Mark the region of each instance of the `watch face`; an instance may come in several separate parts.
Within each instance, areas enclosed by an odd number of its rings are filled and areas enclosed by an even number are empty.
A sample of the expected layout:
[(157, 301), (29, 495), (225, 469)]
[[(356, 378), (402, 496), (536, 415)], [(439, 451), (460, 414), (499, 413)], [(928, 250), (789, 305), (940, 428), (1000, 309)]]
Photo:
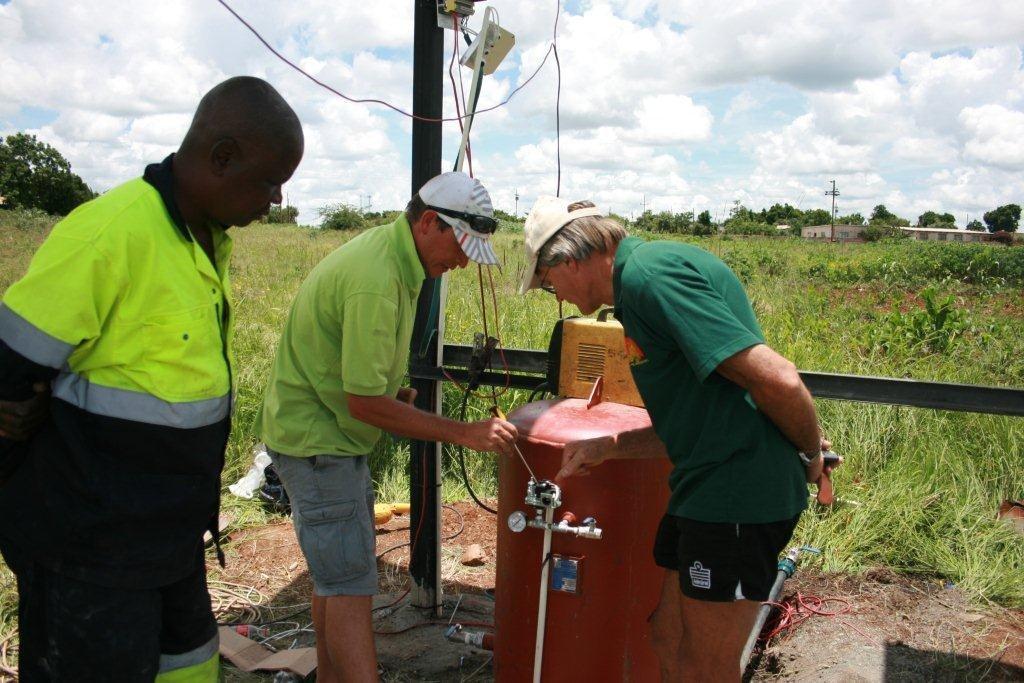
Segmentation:
[(521, 511), (515, 511), (509, 517), (507, 522), (511, 531), (518, 533), (523, 531), (527, 525), (527, 516)]

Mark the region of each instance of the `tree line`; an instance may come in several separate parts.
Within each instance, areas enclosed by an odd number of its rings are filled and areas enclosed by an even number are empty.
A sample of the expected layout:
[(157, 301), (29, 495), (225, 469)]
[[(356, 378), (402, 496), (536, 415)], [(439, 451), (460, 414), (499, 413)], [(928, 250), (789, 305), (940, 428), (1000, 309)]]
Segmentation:
[(52, 215), (65, 215), (82, 203), (95, 197), (96, 193), (76, 174), (72, 172), (70, 163), (53, 147), (36, 139), (34, 135), (15, 133), (0, 141), (0, 195), (3, 199), (0, 208), (40, 210)]
[[(780, 226), (788, 226), (793, 234), (799, 234), (799, 229), (806, 226), (827, 225), (831, 223), (830, 211), (821, 208), (802, 210), (789, 204), (774, 204), (770, 207), (755, 211), (736, 201), (731, 208), (728, 216), (719, 225), (713, 222), (708, 211), (703, 211), (695, 217), (693, 210), (679, 213), (646, 211), (633, 221), (625, 221), (640, 229), (655, 232), (685, 234), (710, 234), (720, 227), (722, 232), (734, 234), (759, 235), (781, 235)], [(898, 228), (911, 226), (911, 221), (895, 214), (879, 203), (867, 218), (859, 212), (836, 216), (835, 224), (863, 227), (865, 236), (869, 239), (898, 234)], [(966, 224), (968, 230), (987, 230), (991, 232), (1016, 232), (1021, 216), (1021, 207), (1016, 204), (1006, 204), (983, 214), (984, 223), (975, 219)], [(956, 227), (954, 215), (929, 210), (918, 216), (915, 226), (952, 229)]]
[[(72, 172), (70, 163), (53, 147), (28, 134), (16, 132), (0, 142), (0, 208), (37, 209), (52, 215), (63, 215), (97, 195), (78, 175)], [(714, 222), (709, 211), (693, 212), (645, 211), (633, 221), (617, 216), (620, 221), (649, 232), (701, 235), (709, 235), (721, 231), (732, 234), (779, 235), (779, 226), (787, 226), (796, 234), (801, 227), (830, 224), (831, 212), (821, 208), (803, 210), (786, 203), (755, 211), (736, 201), (721, 224)], [(328, 229), (360, 229), (395, 219), (397, 211), (369, 212), (344, 204), (335, 204), (320, 208), (321, 226)], [(869, 240), (900, 233), (898, 228), (911, 226), (910, 221), (889, 211), (884, 204), (878, 204), (866, 219), (861, 213), (836, 216), (835, 224), (865, 227), (864, 234)], [(970, 230), (987, 230), (992, 233), (1017, 231), (1022, 209), (1018, 204), (1005, 204), (982, 214), (983, 222), (973, 219), (965, 227)], [(955, 217), (950, 213), (929, 210), (917, 217), (916, 227), (955, 228)], [(270, 223), (296, 223), (299, 210), (293, 206), (274, 206), (264, 221)], [(518, 223), (518, 217), (499, 210), (494, 213), (500, 219)]]

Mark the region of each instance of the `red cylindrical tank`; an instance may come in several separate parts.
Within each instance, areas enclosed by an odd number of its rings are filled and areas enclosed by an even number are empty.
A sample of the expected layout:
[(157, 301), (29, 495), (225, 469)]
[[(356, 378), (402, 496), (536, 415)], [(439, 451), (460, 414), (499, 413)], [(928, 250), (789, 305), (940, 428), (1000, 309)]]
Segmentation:
[[(589, 476), (575, 477), (563, 483), (562, 504), (553, 514), (556, 523), (569, 511), (579, 522), (592, 516), (603, 531), (603, 538), (594, 540), (553, 532), (549, 570), (547, 611), (541, 678), (546, 683), (577, 681), (657, 681), (661, 673), (649, 640), (647, 621), (661, 594), (664, 571), (653, 563), (652, 551), (657, 525), (667, 506), (669, 462), (664, 456), (647, 459), (610, 460), (593, 469)], [(535, 511), (523, 503), (530, 475), (516, 456), (501, 459), (499, 468), (498, 561), (496, 578), (495, 643), (495, 673), (498, 683), (532, 682), (544, 530), (530, 527), (516, 534), (506, 524), (511, 513), (522, 510), (532, 520)], [(585, 399), (555, 399), (523, 405), (509, 416), (520, 432), (519, 447), (538, 479), (553, 480), (560, 467), (563, 445), (577, 440), (626, 432), (651, 426), (645, 409), (603, 402), (588, 409)]]

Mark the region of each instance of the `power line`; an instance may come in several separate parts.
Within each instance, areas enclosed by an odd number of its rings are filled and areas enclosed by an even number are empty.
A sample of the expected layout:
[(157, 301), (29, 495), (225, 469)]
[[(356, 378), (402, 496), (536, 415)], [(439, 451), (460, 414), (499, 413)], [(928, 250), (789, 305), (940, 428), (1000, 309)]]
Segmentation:
[[(470, 116), (462, 115), (455, 117), (423, 117), (406, 111), (386, 101), (374, 98), (355, 98), (348, 96), (313, 76), (279, 52), (247, 21), (224, 0), (216, 0), (255, 36), (264, 46), (268, 50), (284, 63), (314, 83), (341, 98), (353, 103), (370, 103), (379, 104), (409, 118), (425, 122), (444, 122), (461, 120)], [(541, 70), (555, 49), (555, 43), (551, 43), (541, 62), (528, 79), (512, 91), (505, 100), (491, 107), (476, 111), (475, 114), (484, 113), (498, 109), (509, 103), (513, 97), (530, 83)], [(558, 116), (556, 100), (556, 126)], [(559, 180), (560, 178), (560, 161), (559, 163)]]

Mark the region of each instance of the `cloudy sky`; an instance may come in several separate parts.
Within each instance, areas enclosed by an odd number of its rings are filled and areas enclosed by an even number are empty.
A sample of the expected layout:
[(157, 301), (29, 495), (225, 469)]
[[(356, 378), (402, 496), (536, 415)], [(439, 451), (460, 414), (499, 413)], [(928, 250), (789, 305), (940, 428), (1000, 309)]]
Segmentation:
[[(840, 213), (868, 212), (879, 202), (911, 220), (927, 209), (952, 212), (961, 224), (1002, 203), (1024, 203), (1024, 1), (1011, 0), (567, 0), (561, 5), (557, 41), (562, 68), (562, 196), (593, 199), (603, 208), (627, 215), (646, 207), (661, 210), (709, 210), (721, 219), (735, 199), (755, 209), (782, 201), (807, 209), (825, 206), (829, 180), (837, 180)], [(254, 74), (270, 80), (294, 107), (305, 125), (306, 155), (285, 192), (305, 223), (315, 221), (317, 207), (336, 202), (397, 209), (409, 196), (410, 121), (377, 105), (350, 104), (313, 84), (277, 60), (215, 0), (152, 2), (45, 0), (0, 0), (0, 134), (26, 130), (58, 148), (94, 189), (106, 190), (177, 148), (199, 98), (208, 88), (231, 75)], [(413, 0), (378, 0), (374, 2), (227, 0), (276, 47), (312, 74), (351, 96), (381, 98), (405, 109), (411, 108)], [(555, 193), (555, 64), (550, 58), (537, 77), (503, 108), (479, 116), (473, 131), (475, 173), (490, 189), (498, 208), (523, 213), (538, 195)], [(534, 71), (551, 44), (557, 0), (492, 0), (479, 4), (469, 28), (478, 28), (486, 5), (498, 10), (501, 25), (516, 35), (517, 45), (496, 73), (484, 80), (481, 108), (499, 103)], [(458, 124), (446, 123), (444, 154), (449, 169), (458, 147)], [(446, 116), (455, 112), (446, 75)]]

